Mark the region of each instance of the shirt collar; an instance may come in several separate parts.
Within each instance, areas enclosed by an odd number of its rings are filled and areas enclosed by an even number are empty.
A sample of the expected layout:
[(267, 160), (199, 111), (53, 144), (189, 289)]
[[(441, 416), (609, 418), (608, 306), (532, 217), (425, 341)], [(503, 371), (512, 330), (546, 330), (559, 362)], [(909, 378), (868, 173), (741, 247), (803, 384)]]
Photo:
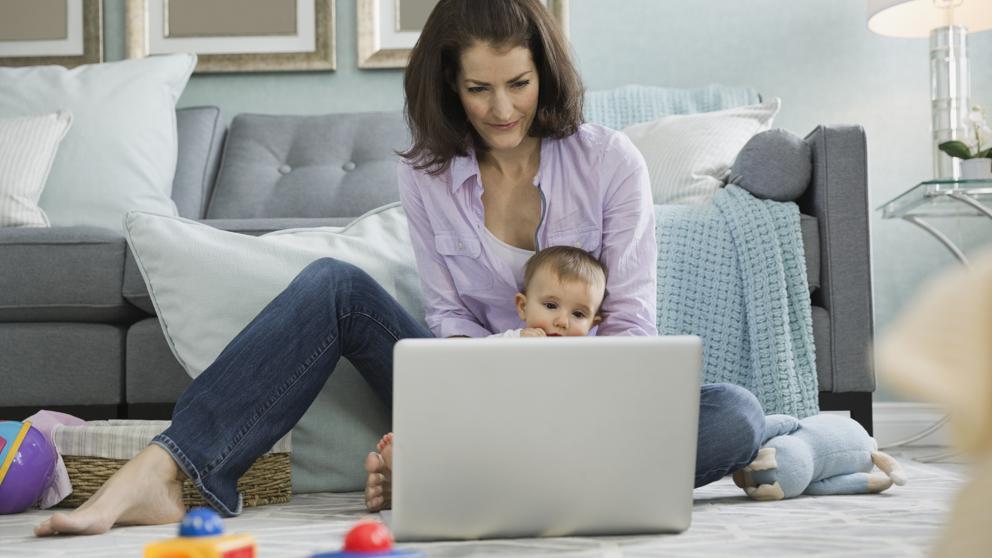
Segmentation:
[[(451, 191), (454, 195), (469, 179), (480, 174), (477, 157), (474, 150), (470, 148), (465, 156), (457, 156), (452, 159), (450, 168), (451, 184)], [(541, 179), (550, 160), (551, 142), (549, 138), (541, 138), (541, 158), (538, 171), (533, 182), (534, 186), (539, 186), (541, 183)]]
[(454, 157), (451, 162), (451, 192), (455, 194), (468, 179), (479, 174), (478, 162), (474, 150), (469, 149), (466, 155)]

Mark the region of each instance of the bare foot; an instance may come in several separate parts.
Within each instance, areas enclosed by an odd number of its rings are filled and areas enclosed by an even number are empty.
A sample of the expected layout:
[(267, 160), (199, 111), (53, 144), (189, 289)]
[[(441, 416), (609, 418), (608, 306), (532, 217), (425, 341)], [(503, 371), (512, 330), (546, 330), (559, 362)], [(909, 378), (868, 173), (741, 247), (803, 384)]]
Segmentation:
[(179, 522), (186, 512), (182, 499), (182, 481), (184, 477), (170, 455), (157, 445), (150, 445), (116, 472), (99, 490), (80, 507), (68, 513), (57, 512), (34, 529), (35, 536), (66, 535), (87, 535), (104, 533), (116, 525), (152, 525)]
[(393, 433), (388, 433), (377, 443), (377, 452), (370, 452), (367, 457), (364, 466), (368, 474), (365, 492), (365, 498), (367, 509), (371, 512), (376, 512), (385, 509), (391, 509), (391, 481)]

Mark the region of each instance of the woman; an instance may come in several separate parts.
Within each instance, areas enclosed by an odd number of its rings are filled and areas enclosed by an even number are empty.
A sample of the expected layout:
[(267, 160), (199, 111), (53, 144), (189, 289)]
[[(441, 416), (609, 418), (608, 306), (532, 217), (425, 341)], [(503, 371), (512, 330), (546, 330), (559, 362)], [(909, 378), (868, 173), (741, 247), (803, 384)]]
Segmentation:
[[(392, 346), (398, 339), (412, 337), (477, 337), (521, 326), (512, 302), (522, 280), (522, 263), (535, 249), (558, 244), (577, 245), (599, 257), (611, 271), (599, 335), (655, 335), (655, 247), (653, 213), (644, 161), (622, 134), (594, 125), (581, 125), (581, 84), (557, 27), (538, 0), (441, 0), (429, 17), (406, 72), (407, 113), (415, 141), (399, 170), (401, 198), (408, 217), (426, 302), (428, 332), (363, 271), (330, 258), (313, 262), (243, 330), (177, 401), (171, 426), (115, 475), (83, 506), (68, 515), (57, 513), (34, 529), (37, 535), (102, 532), (117, 524), (172, 523), (182, 518), (180, 478), (189, 477), (212, 506), (227, 516), (242, 511), (236, 481), (256, 459), (294, 426), (321, 389), (340, 356), (347, 356), (386, 404), (392, 401)], [(751, 462), (764, 428), (760, 404), (747, 391), (733, 386), (717, 385), (702, 388), (696, 485), (707, 484)], [(370, 475), (365, 500), (370, 511), (388, 506), (390, 437), (386, 437), (365, 463)]]

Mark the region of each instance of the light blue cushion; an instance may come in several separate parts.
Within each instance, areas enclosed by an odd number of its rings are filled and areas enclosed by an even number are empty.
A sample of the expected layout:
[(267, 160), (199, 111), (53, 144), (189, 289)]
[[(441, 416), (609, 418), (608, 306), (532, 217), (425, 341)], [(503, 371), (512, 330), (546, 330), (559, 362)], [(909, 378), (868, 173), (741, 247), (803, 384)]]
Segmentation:
[(119, 231), (123, 215), (130, 210), (141, 210), (159, 214), (176, 215), (176, 206), (170, 196), (177, 163), (178, 146), (175, 106), (197, 62), (194, 54), (173, 54), (98, 64), (85, 65), (70, 69), (55, 65), (0, 68), (0, 117), (40, 114), (64, 110), (72, 114), (73, 123), (59, 147), (39, 203), (54, 226), (94, 226)]
[(752, 105), (761, 102), (761, 96), (753, 88), (715, 85), (692, 89), (636, 85), (629, 85), (614, 89), (586, 92), (584, 102), (584, 117), (587, 122), (600, 124), (616, 130), (620, 130), (630, 125), (653, 120), (669, 115), (716, 111), (741, 106)]

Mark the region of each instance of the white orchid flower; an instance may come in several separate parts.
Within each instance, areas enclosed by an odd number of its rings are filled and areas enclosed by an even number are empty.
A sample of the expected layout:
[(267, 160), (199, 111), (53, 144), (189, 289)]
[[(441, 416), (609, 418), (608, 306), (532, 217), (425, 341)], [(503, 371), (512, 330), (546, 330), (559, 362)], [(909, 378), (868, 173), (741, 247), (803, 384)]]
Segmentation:
[(983, 146), (988, 146), (991, 138), (992, 140), (992, 130), (986, 120), (984, 110), (978, 105), (973, 105), (967, 117), (973, 132), (968, 139), (973, 140), (966, 143), (975, 151), (980, 151)]

